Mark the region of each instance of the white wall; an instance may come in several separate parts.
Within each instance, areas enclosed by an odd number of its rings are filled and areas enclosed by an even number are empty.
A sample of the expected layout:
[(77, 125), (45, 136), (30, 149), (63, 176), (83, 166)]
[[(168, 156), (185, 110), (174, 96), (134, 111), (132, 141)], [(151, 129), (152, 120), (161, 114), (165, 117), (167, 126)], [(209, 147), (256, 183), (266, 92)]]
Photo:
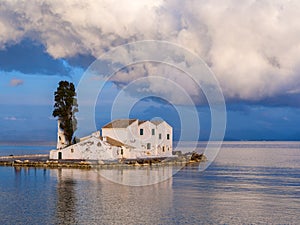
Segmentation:
[[(124, 151), (124, 158), (134, 158), (136, 157), (128, 157), (135, 154), (147, 156), (172, 156), (172, 141), (173, 139), (172, 128), (169, 124), (164, 121), (156, 126), (156, 125), (149, 121), (147, 121), (138, 125), (138, 119), (126, 128), (102, 128), (102, 136), (107, 136), (118, 140), (127, 145), (135, 148), (135, 150), (130, 152), (126, 151), (126, 156)], [(143, 129), (143, 135), (140, 135), (140, 129)], [(149, 142), (152, 148), (147, 149)], [(153, 136), (152, 134), (152, 129), (156, 130)], [(169, 140), (167, 140), (167, 134), (169, 134)], [(159, 134), (161, 134), (161, 139), (159, 139)]]
[(69, 160), (75, 159), (92, 160), (115, 160), (119, 158), (121, 158), (120, 149), (119, 147), (111, 146), (106, 143), (95, 137), (92, 137), (84, 141), (60, 150), (52, 150), (50, 153), (50, 159), (58, 159), (58, 155), (60, 151), (62, 154), (62, 159)]
[(57, 139), (57, 149), (61, 149), (65, 148), (68, 144), (68, 140), (67, 142), (66, 138), (64, 134), (64, 132), (60, 127), (60, 122), (61, 124), (60, 120), (56, 121), (58, 122)]
[[(156, 139), (157, 132), (156, 127), (156, 125), (148, 121), (146, 121), (138, 126), (139, 141), (138, 148), (145, 151), (149, 154), (152, 155), (156, 155), (156, 146), (157, 148)], [(143, 135), (140, 135), (140, 129), (143, 129)], [(152, 135), (152, 129), (154, 129), (155, 133), (156, 134)], [(147, 145), (150, 144), (150, 149), (147, 148)]]
[[(168, 156), (172, 155), (172, 150), (173, 134), (172, 127), (164, 121), (164, 122), (161, 123), (157, 125), (157, 134), (158, 132), (157, 138), (157, 142), (158, 154), (160, 155), (164, 155)], [(161, 134), (161, 139), (159, 139), (159, 134)], [(168, 141), (167, 136), (169, 133), (169, 139)]]

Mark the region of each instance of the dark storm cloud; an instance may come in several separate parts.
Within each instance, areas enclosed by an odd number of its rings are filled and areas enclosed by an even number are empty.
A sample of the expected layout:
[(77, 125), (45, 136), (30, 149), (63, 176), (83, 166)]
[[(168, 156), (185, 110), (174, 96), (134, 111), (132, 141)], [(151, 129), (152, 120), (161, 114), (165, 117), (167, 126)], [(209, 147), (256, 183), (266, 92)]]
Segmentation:
[(61, 59), (55, 59), (46, 52), (44, 46), (38, 43), (31, 41), (27, 39), (17, 44), (8, 46), (4, 49), (0, 50), (0, 69), (3, 71), (9, 72), (13, 71), (17, 71), (21, 72), (25, 74), (33, 74), (56, 75), (69, 75), (70, 69), (66, 67)]

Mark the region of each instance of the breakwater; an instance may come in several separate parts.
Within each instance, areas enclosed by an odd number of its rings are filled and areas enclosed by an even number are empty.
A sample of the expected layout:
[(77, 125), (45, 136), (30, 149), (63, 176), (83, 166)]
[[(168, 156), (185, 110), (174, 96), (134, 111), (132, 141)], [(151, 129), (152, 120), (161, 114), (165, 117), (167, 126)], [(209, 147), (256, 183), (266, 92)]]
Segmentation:
[(26, 167), (59, 168), (69, 168), (90, 169), (95, 167), (99, 168), (118, 167), (146, 166), (151, 166), (174, 165), (179, 164), (184, 166), (193, 163), (198, 163), (206, 160), (205, 155), (194, 152), (192, 153), (180, 154), (182, 153), (178, 152), (172, 157), (149, 158), (129, 159), (123, 159), (116, 161), (87, 160), (49, 160), (49, 156), (45, 154), (37, 155), (31, 155), (9, 156), (0, 156), (0, 166)]

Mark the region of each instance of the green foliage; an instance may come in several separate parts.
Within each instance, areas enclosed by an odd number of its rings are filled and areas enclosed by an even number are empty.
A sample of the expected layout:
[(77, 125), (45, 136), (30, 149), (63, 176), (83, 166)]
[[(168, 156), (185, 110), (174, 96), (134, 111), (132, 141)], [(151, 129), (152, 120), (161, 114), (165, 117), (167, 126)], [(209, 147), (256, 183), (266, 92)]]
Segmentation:
[(78, 105), (77, 103), (75, 87), (73, 83), (66, 81), (60, 81), (57, 89), (54, 95), (55, 104), (54, 105), (53, 116), (58, 118), (61, 122), (59, 127), (63, 130), (67, 140), (69, 144), (71, 143), (72, 139), (74, 133), (77, 128), (77, 121), (75, 117), (75, 113), (78, 112)]

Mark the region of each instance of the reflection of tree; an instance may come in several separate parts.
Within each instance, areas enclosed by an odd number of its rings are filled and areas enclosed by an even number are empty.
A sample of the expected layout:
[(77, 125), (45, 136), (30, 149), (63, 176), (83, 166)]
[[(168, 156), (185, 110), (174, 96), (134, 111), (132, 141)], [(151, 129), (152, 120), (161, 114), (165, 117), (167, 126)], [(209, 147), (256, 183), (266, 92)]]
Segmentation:
[(76, 211), (76, 195), (74, 188), (76, 183), (73, 179), (69, 178), (62, 178), (62, 172), (60, 169), (58, 172), (58, 177), (57, 194), (58, 198), (57, 201), (56, 212), (57, 224), (74, 224), (76, 223), (76, 219), (75, 215)]

